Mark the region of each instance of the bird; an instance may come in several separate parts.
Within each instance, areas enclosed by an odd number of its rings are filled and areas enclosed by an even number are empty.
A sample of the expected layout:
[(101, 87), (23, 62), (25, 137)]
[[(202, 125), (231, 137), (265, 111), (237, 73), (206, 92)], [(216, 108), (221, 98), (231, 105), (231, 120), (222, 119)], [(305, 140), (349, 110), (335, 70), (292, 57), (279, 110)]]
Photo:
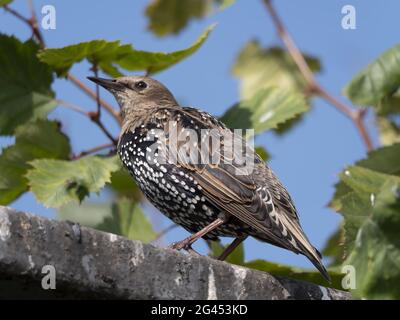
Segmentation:
[[(126, 76), (113, 79), (94, 77), (87, 78), (109, 91), (115, 98), (120, 107), (122, 122), (117, 151), (123, 165), (129, 172), (149, 201), (167, 217), (188, 231), (192, 235), (182, 240), (174, 243), (169, 247), (179, 250), (183, 249), (195, 254), (192, 244), (200, 238), (207, 240), (217, 240), (221, 237), (235, 238), (218, 259), (223, 260), (243, 241), (249, 236), (259, 240), (305, 256), (312, 262), (326, 280), (330, 281), (330, 277), (322, 262), (321, 254), (310, 242), (301, 227), (297, 211), (289, 193), (272, 170), (253, 149), (242, 135), (229, 128), (217, 118), (208, 113), (195, 108), (181, 106), (170, 91), (160, 82), (147, 76)], [(214, 149), (211, 141), (216, 141), (226, 148), (225, 152)], [(245, 146), (238, 151), (226, 146), (237, 145)], [(243, 159), (248, 160), (248, 166)]]

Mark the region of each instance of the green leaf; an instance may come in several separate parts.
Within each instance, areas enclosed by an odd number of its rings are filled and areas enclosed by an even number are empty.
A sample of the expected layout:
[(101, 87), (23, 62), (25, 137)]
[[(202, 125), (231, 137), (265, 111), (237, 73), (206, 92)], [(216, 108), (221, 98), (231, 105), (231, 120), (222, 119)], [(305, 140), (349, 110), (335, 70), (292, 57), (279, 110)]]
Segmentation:
[[(380, 148), (370, 152), (369, 153), (367, 158), (356, 162), (357, 168), (366, 168), (374, 171), (373, 174), (382, 173), (392, 175), (400, 176), (400, 144), (393, 144), (393, 145)], [(360, 195), (354, 194), (354, 190), (343, 181), (341, 181), (334, 186), (336, 190), (330, 205), (334, 210), (342, 212), (346, 209), (350, 211), (366, 211), (369, 207), (369, 199), (370, 195), (366, 194), (363, 195), (364, 200), (360, 199)], [(349, 223), (345, 223), (346, 235), (346, 244), (349, 245), (354, 239), (354, 231), (357, 232), (357, 227), (353, 228), (350, 227), (351, 231), (349, 233)], [(341, 175), (342, 177), (346, 177), (346, 170)], [(352, 174), (349, 170), (347, 174)], [(347, 236), (348, 234), (352, 234), (352, 236)], [(347, 180), (351, 179), (349, 176)]]
[(214, 26), (208, 27), (192, 45), (185, 49), (174, 52), (169, 53), (157, 52), (149, 52), (136, 50), (132, 50), (130, 54), (125, 56), (117, 61), (117, 62), (121, 67), (131, 71), (148, 71), (148, 73), (153, 74), (168, 68), (184, 59), (192, 54), (198, 50), (202, 45), (208, 37)]
[(332, 259), (330, 263), (330, 266), (337, 266), (341, 265), (345, 256), (344, 247), (344, 233), (341, 225), (330, 237), (329, 237), (325, 244), (324, 248), (321, 252), (324, 256), (329, 257)]
[(398, 145), (389, 146), (370, 153), (367, 159), (358, 162), (359, 166), (353, 166), (346, 169), (341, 175), (342, 182), (339, 184), (332, 204), (344, 217), (345, 242), (348, 253), (346, 261), (342, 264), (354, 266), (356, 272), (356, 288), (352, 294), (356, 297), (395, 299), (400, 297), (400, 291), (397, 286), (400, 279), (400, 244), (398, 233), (400, 226), (400, 178), (398, 170)]
[(384, 117), (377, 116), (376, 120), (379, 131), (379, 137), (381, 144), (385, 146), (389, 146), (396, 143), (400, 143), (400, 127), (396, 122), (391, 120)]
[(11, 3), (13, 0), (0, 0), (0, 7), (4, 6)]
[(400, 182), (400, 178), (396, 176), (392, 176), (358, 166), (353, 166), (346, 169), (340, 176), (344, 186), (340, 185), (339, 188), (342, 188), (341, 196), (336, 195), (332, 206), (344, 216), (345, 243), (346, 251), (350, 252), (354, 247), (356, 237), (363, 222), (367, 220), (373, 210), (374, 204), (376, 200), (376, 196), (386, 184), (391, 183)]
[(148, 29), (158, 36), (162, 37), (171, 34), (177, 34), (187, 25), (190, 20), (202, 18), (208, 13), (211, 8), (212, 1), (208, 0), (152, 0), (146, 8), (145, 13), (149, 20)]
[[(305, 102), (310, 105), (304, 94), (308, 88), (303, 76), (299, 71), (291, 56), (283, 49), (276, 47), (262, 49), (257, 41), (250, 41), (241, 51), (233, 67), (232, 71), (234, 75), (240, 78), (240, 94), (241, 100), (246, 100), (254, 98), (259, 92), (272, 87), (282, 89), (288, 92), (292, 92), (297, 96), (302, 96), (300, 101)], [(276, 127), (274, 131), (280, 135), (289, 131), (302, 120), (304, 114), (299, 113)], [(306, 61), (313, 72), (318, 72), (321, 68), (319, 61), (315, 58), (305, 55)]]
[(39, 59), (52, 67), (56, 71), (59, 76), (65, 76), (74, 64), (86, 59), (92, 64), (97, 65), (105, 72), (111, 72), (113, 76), (121, 76), (121, 74), (113, 69), (114, 68), (113, 63), (124, 56), (131, 53), (133, 50), (130, 45), (120, 45), (119, 41), (108, 42), (104, 40), (92, 40), (94, 41), (84, 42), (56, 49), (43, 49), (38, 55)]
[(129, 45), (121, 45), (119, 41), (109, 42), (102, 40), (94, 40), (89, 42), (85, 42), (56, 49), (44, 49), (38, 55), (41, 60), (49, 65), (61, 76), (65, 76), (70, 69), (74, 64), (86, 59), (91, 63), (96, 65), (103, 71), (113, 77), (117, 77), (122, 75), (118, 69), (118, 66), (130, 71), (146, 71), (150, 73), (155, 73), (167, 68), (179, 62), (187, 57), (197, 51), (207, 38), (212, 29), (212, 26), (203, 33), (193, 45), (185, 49), (178, 51), (169, 53), (157, 52), (150, 52), (138, 50)]
[[(310, 282), (320, 285), (327, 286), (328, 282), (323, 278), (319, 272), (308, 270), (303, 269), (265, 261), (266, 260), (254, 260), (247, 262), (243, 265), (249, 268), (258, 270), (270, 273), (275, 276), (281, 276), (296, 279), (303, 281)], [(329, 286), (342, 290), (341, 283), (343, 276), (344, 275), (336, 272), (330, 271), (329, 272), (332, 282)]]
[(396, 46), (386, 51), (376, 60), (369, 65), (356, 76), (344, 89), (344, 94), (354, 103), (358, 105), (366, 105), (377, 106), (385, 97), (393, 94), (400, 86), (400, 45), (396, 45)]
[(245, 129), (250, 128), (254, 129), (255, 134), (274, 128), (299, 114), (306, 112), (309, 108), (303, 96), (291, 90), (270, 87), (259, 92), (251, 99), (242, 101), (231, 108), (222, 116), (221, 120), (231, 128), (236, 129)]
[(53, 80), (51, 71), (49, 67), (38, 60), (36, 56), (39, 47), (33, 40), (29, 40), (23, 43), (13, 37), (0, 34), (0, 85), (1, 89), (0, 94), (0, 135), (12, 135), (16, 127), (29, 121), (41, 118), (46, 118), (47, 114), (56, 106), (53, 93), (50, 87)]
[(378, 105), (376, 105), (376, 111), (378, 115), (382, 116), (386, 116), (395, 115), (400, 113), (400, 87), (393, 93), (391, 93), (386, 96), (382, 99), (380, 100)]
[(213, 7), (218, 7), (218, 11), (222, 11), (233, 4), (236, 0), (189, 0), (191, 1), (183, 0), (152, 0), (146, 8), (145, 13), (148, 19), (148, 29), (156, 35), (162, 37), (172, 34), (178, 34), (188, 25), (191, 20), (199, 19), (204, 17), (212, 11)]
[(143, 242), (149, 242), (155, 239), (157, 235), (148, 219), (139, 206), (134, 201), (123, 198), (112, 205), (112, 212), (111, 216), (106, 217), (102, 223), (95, 227), (97, 229), (124, 236), (133, 240), (139, 240)]
[(44, 120), (38, 120), (35, 122), (30, 122), (16, 129), (16, 140), (14, 145), (4, 148), (0, 156), (0, 204), (5, 205), (13, 201), (24, 192), (28, 190), (27, 180), (25, 174), (30, 167), (29, 162), (35, 159), (67, 159), (70, 152), (69, 140), (65, 135), (60, 132), (59, 124), (57, 122)]
[(111, 207), (109, 203), (101, 203), (85, 201), (79, 204), (71, 202), (59, 208), (58, 213), (58, 219), (65, 221), (65, 220), (75, 222), (87, 227), (95, 228), (98, 225), (107, 217), (111, 215)]
[(35, 160), (30, 163), (34, 168), (29, 170), (27, 176), (31, 190), (35, 194), (36, 198), (46, 206), (51, 207), (59, 207), (71, 201), (76, 201), (80, 202), (91, 192), (98, 192), (108, 181), (110, 183), (111, 173), (119, 169), (116, 157), (107, 158), (95, 156), (87, 156), (75, 161), (49, 160)]
[[(245, 258), (244, 255), (244, 247), (242, 242), (225, 260), (227, 262), (233, 264), (240, 265), (244, 265)], [(210, 241), (211, 245), (211, 249), (210, 256), (215, 257), (215, 258), (219, 257), (222, 253), (227, 247), (227, 245), (225, 246), (220, 243), (221, 242), (215, 241)]]
[(379, 148), (368, 153), (368, 157), (355, 163), (359, 166), (383, 173), (400, 176), (400, 143), (399, 143)]
[[(254, 97), (262, 89), (273, 87), (278, 87), (287, 89), (291, 89), (299, 93), (303, 93), (307, 89), (307, 85), (303, 77), (290, 55), (281, 48), (275, 47), (265, 49), (261, 48), (257, 41), (250, 41), (241, 51), (233, 67), (232, 71), (235, 76), (239, 77), (241, 81), (240, 88), (240, 95), (242, 99), (248, 99)], [(310, 68), (315, 72), (319, 71), (321, 68), (319, 61), (315, 58), (306, 55), (306, 60)]]
[(400, 288), (398, 284), (400, 281), (400, 241), (398, 235), (398, 231), (400, 227), (400, 186), (399, 181), (393, 183), (388, 181), (376, 196), (375, 204), (366, 218), (361, 221), (356, 237), (354, 247), (345, 264), (354, 266), (356, 273), (356, 290), (352, 293), (356, 297), (363, 297), (371, 299), (400, 299)]
[(219, 9), (222, 10), (223, 10), (229, 7), (234, 4), (236, 0), (215, 0), (216, 3), (220, 6)]
[(355, 191), (361, 194), (370, 194), (378, 192), (386, 182), (390, 179), (400, 179), (400, 177), (392, 176), (368, 169), (361, 167), (356, 166), (352, 166), (347, 168), (344, 172), (340, 174), (341, 180), (348, 186)]
[(114, 192), (120, 196), (123, 196), (127, 198), (131, 198), (139, 202), (143, 197), (141, 192), (137, 185), (134, 181), (132, 177), (127, 170), (121, 167), (120, 164), (120, 169), (112, 173), (110, 182), (108, 185), (111, 189)]

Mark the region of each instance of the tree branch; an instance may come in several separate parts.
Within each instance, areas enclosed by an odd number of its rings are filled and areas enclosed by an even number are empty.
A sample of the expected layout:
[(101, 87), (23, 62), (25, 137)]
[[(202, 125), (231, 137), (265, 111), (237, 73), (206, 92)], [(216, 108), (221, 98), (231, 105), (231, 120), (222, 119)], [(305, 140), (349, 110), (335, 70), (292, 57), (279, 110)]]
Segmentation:
[(58, 105), (62, 106), (66, 108), (79, 113), (85, 116), (89, 117), (89, 113), (80, 107), (66, 101), (62, 100), (57, 100)]
[(30, 20), (27, 18), (23, 16), (18, 12), (11, 8), (7, 5), (4, 5), (3, 7), (5, 11), (9, 12), (10, 13), (20, 20), (22, 21), (31, 27)]
[(98, 146), (85, 150), (79, 153), (79, 154), (72, 157), (72, 160), (77, 160), (83, 157), (84, 156), (91, 154), (96, 153), (99, 151), (110, 148), (115, 147), (115, 144), (113, 143), (105, 143), (107, 144), (102, 144)]
[[(67, 79), (68, 79), (83, 91), (90, 97), (95, 100), (97, 100), (97, 96), (95, 92), (88, 87), (77, 78), (71, 74), (70, 73), (67, 75)], [(112, 106), (102, 99), (99, 98), (99, 101), (102, 107), (104, 107), (118, 122), (120, 125), (122, 122), (122, 120), (118, 111), (115, 110)]]
[(34, 6), (32, 0), (28, 0), (28, 2), (30, 9), (31, 13), (31, 17), (29, 21), (29, 23), (31, 27), (33, 33), (36, 37), (38, 41), (42, 48), (44, 48), (46, 47), (45, 43), (44, 38), (38, 26), (37, 18)]
[(61, 100), (56, 101), (60, 104), (59, 105), (79, 113), (87, 117), (88, 118), (98, 126), (111, 141), (113, 145), (117, 145), (118, 140), (113, 137), (113, 136), (107, 129), (100, 119), (97, 112), (88, 112), (81, 108), (75, 105), (65, 101)]
[(97, 124), (97, 125), (103, 132), (112, 142), (115, 146), (116, 144), (117, 146), (118, 140), (113, 137), (113, 136), (108, 130), (102, 122), (99, 117), (97, 112), (88, 112), (88, 115), (91, 120), (95, 123)]
[[(3, 7), (6, 11), (10, 13), (20, 20), (27, 24), (31, 29), (33, 34), (36, 38), (42, 48), (45, 48), (45, 42), (41, 32), (38, 26), (36, 15), (33, 4), (32, 0), (29, 0), (29, 3), (32, 14), (32, 17), (29, 19), (25, 17), (18, 12), (6, 5)], [(97, 101), (97, 94), (93, 91), (78, 79), (71, 74), (68, 74), (67, 77), (70, 81), (80, 89), (85, 92), (88, 96)], [(123, 122), (118, 111), (116, 110), (109, 104), (105, 100), (99, 99), (100, 105), (106, 109), (117, 121), (120, 125)]]
[(270, 0), (263, 0), (264, 3), (271, 17), (279, 36), (286, 47), (288, 52), (291, 56), (307, 83), (309, 91), (319, 96), (328, 102), (352, 121), (359, 132), (362, 139), (368, 151), (373, 150), (373, 144), (364, 123), (364, 118), (366, 113), (362, 110), (355, 110), (343, 103), (333, 96), (317, 82), (313, 73), (306, 61), (303, 55), (298, 48), (282, 22)]

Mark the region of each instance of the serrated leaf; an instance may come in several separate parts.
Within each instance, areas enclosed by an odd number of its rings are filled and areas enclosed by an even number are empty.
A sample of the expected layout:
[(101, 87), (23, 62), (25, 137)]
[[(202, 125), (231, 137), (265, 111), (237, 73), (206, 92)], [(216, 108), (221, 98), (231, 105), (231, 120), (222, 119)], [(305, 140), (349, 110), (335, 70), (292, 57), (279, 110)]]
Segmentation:
[[(231, 254), (229, 254), (225, 261), (229, 263), (238, 265), (242, 265), (245, 263), (244, 250), (244, 246), (242, 242)], [(215, 258), (219, 257), (227, 247), (227, 245), (222, 245), (220, 242), (216, 241), (210, 241), (211, 245), (211, 249), (210, 256), (211, 256)]]
[(28, 123), (16, 129), (16, 140), (14, 145), (4, 148), (0, 156), (0, 204), (5, 205), (13, 201), (24, 192), (27, 191), (27, 180), (24, 176), (30, 167), (29, 162), (35, 159), (67, 159), (70, 152), (69, 140), (65, 135), (60, 132), (58, 123), (53, 121), (41, 120)]
[(190, 20), (202, 18), (208, 13), (211, 8), (212, 2), (211, 0), (152, 0), (146, 8), (145, 13), (149, 21), (148, 25), (148, 29), (158, 36), (162, 37), (171, 34), (177, 34), (187, 25)]
[(109, 42), (102, 40), (94, 40), (89, 42), (85, 42), (56, 49), (44, 49), (38, 55), (41, 60), (51, 66), (60, 76), (64, 76), (74, 64), (86, 59), (91, 63), (96, 65), (106, 73), (114, 77), (122, 76), (118, 67), (131, 71), (146, 71), (149, 73), (155, 73), (167, 68), (177, 63), (197, 51), (207, 38), (213, 27), (209, 27), (189, 48), (170, 53), (156, 52), (149, 52), (135, 49), (130, 45), (121, 45), (119, 41)]
[(347, 265), (352, 265), (356, 271), (356, 288), (353, 292), (354, 297), (374, 299), (400, 299), (400, 290), (398, 284), (400, 280), (400, 243), (398, 235), (398, 231), (400, 227), (400, 186), (399, 181), (395, 182), (388, 181), (376, 196), (374, 205), (366, 218), (361, 221), (355, 240), (355, 244), (351, 253), (345, 263)]
[(372, 203), (376, 195), (381, 189), (388, 179), (397, 179), (400, 175), (400, 143), (394, 145), (380, 148), (369, 153), (367, 158), (359, 161), (353, 166), (347, 169), (340, 175), (342, 179), (335, 187), (335, 193), (330, 203), (330, 207), (343, 214), (346, 218), (344, 222), (346, 252), (349, 252), (353, 246), (356, 235), (361, 224), (372, 210)]
[(148, 24), (147, 28), (157, 36), (162, 37), (172, 34), (178, 34), (193, 20), (203, 18), (212, 11), (213, 7), (217, 7), (220, 12), (233, 4), (236, 0), (157, 0), (152, 0), (145, 9), (145, 14), (148, 19)]
[(71, 201), (81, 202), (90, 192), (98, 192), (108, 181), (110, 183), (111, 173), (119, 169), (116, 157), (107, 158), (95, 156), (87, 156), (75, 161), (49, 160), (35, 160), (29, 163), (34, 167), (28, 171), (27, 176), (31, 190), (39, 201), (48, 207), (59, 207)]
[(95, 227), (97, 229), (120, 235), (133, 240), (139, 240), (143, 242), (149, 242), (155, 239), (157, 235), (148, 219), (136, 202), (122, 198), (112, 205), (112, 212), (111, 216), (105, 217), (104, 221)]
[[(92, 40), (94, 41), (84, 42), (56, 49), (43, 49), (38, 55), (39, 59), (52, 67), (56, 71), (59, 76), (65, 76), (74, 64), (86, 59), (92, 64), (98, 65), (105, 73), (114, 73), (118, 72), (112, 68), (114, 68), (113, 63), (125, 55), (130, 54), (133, 50), (130, 45), (121, 45), (119, 41), (108, 42), (104, 40)], [(118, 73), (111, 76), (119, 76), (122, 74)]]
[[(319, 272), (293, 267), (258, 259), (259, 260), (253, 260), (245, 263), (244, 266), (249, 268), (267, 272), (275, 276), (283, 276), (287, 278), (291, 278), (314, 283), (320, 285), (327, 286), (328, 282), (323, 278)], [(341, 281), (344, 275), (330, 270), (329, 274), (331, 277), (332, 283), (328, 286), (342, 290), (344, 289), (341, 286)]]
[[(304, 91), (307, 87), (305, 80), (291, 57), (287, 52), (280, 48), (276, 47), (266, 48), (268, 49), (261, 48), (257, 41), (251, 41), (242, 49), (233, 67), (232, 71), (235, 76), (239, 77), (241, 81), (240, 88), (240, 95), (242, 99), (250, 99), (262, 89), (270, 87), (277, 87), (291, 89), (300, 93), (304, 93)], [(306, 55), (306, 60), (312, 71), (317, 72), (321, 69), (319, 61), (316, 58)]]
[(386, 182), (390, 179), (400, 179), (400, 177), (392, 176), (368, 169), (364, 167), (352, 166), (347, 168), (344, 172), (340, 174), (341, 180), (348, 186), (355, 191), (361, 194), (370, 194), (378, 192)]
[(51, 69), (46, 65), (40, 62), (36, 57), (39, 47), (33, 40), (29, 40), (23, 43), (14, 37), (4, 35), (0, 35), (0, 85), (1, 89), (0, 94), (0, 135), (13, 135), (16, 127), (29, 121), (41, 118), (46, 118), (47, 114), (56, 106), (53, 93), (50, 87), (53, 80)]
[[(372, 151), (368, 153), (368, 158), (360, 160), (355, 163), (355, 166), (365, 168), (381, 173), (400, 176), (400, 144), (393, 144), (393, 145), (382, 147), (378, 149)], [(341, 181), (335, 185), (335, 194), (330, 204), (332, 208), (338, 211), (340, 206), (339, 200), (343, 196), (351, 192), (351, 188), (345, 185), (343, 181)], [(345, 170), (341, 175), (345, 174)]]
[[(232, 71), (234, 75), (240, 78), (240, 96), (242, 100), (251, 99), (261, 91), (273, 87), (277, 87), (292, 92), (298, 96), (302, 96), (301, 101), (305, 101), (309, 106), (309, 103), (304, 94), (307, 89), (307, 84), (290, 55), (284, 50), (278, 47), (262, 48), (257, 41), (249, 41), (241, 51), (233, 67)], [(280, 135), (289, 131), (302, 120), (302, 113), (297, 115), (280, 124), (273, 130)], [(313, 72), (318, 72), (321, 68), (319, 61), (313, 57), (305, 55), (306, 61)]]
[(118, 60), (116, 63), (127, 70), (132, 71), (146, 71), (151, 74), (161, 71), (179, 62), (195, 52), (199, 49), (208, 37), (214, 26), (211, 26), (206, 29), (192, 45), (185, 49), (169, 53), (157, 52), (149, 52), (137, 50), (133, 50), (130, 54)]
[(400, 225), (400, 177), (398, 173), (398, 146), (394, 145), (370, 153), (368, 158), (357, 163), (361, 166), (353, 166), (348, 168), (341, 175), (342, 182), (339, 184), (332, 205), (344, 216), (345, 241), (348, 253), (344, 265), (352, 265), (355, 269), (356, 288), (353, 293), (354, 297), (395, 299), (400, 297), (400, 291), (397, 284), (400, 279), (400, 242), (398, 236), (398, 232)]
[(356, 162), (356, 166), (367, 168), (375, 171), (392, 175), (400, 176), (400, 143), (399, 143), (379, 148), (368, 153), (368, 158)]
[(400, 85), (400, 45), (396, 45), (396, 46), (386, 51), (357, 75), (344, 89), (344, 94), (354, 103), (358, 105), (378, 106), (382, 99), (391, 95), (399, 89)]
[(231, 108), (222, 116), (221, 120), (231, 128), (236, 129), (245, 129), (249, 128), (254, 129), (255, 134), (274, 128), (297, 115), (307, 111), (309, 108), (303, 96), (295, 92), (285, 89), (284, 89), (270, 87), (262, 90), (251, 99), (242, 101)]

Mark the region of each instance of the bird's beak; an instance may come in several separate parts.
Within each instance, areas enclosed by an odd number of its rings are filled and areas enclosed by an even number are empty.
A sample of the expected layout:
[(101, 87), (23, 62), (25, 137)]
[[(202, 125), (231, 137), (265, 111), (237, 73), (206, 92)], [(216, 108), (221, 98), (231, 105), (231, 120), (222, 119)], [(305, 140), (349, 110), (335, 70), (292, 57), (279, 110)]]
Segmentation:
[(115, 90), (122, 89), (122, 85), (119, 83), (114, 79), (108, 79), (97, 77), (87, 77), (87, 79), (88, 79), (99, 85), (108, 90)]

